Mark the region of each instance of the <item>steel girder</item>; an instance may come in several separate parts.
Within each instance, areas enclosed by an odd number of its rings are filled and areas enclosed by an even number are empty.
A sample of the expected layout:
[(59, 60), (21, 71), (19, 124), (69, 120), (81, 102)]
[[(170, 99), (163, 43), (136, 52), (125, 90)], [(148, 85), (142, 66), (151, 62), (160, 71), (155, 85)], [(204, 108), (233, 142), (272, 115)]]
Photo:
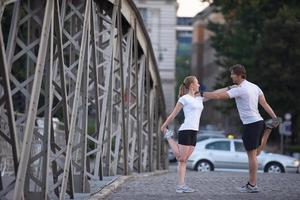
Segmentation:
[(92, 182), (101, 180), (106, 176), (151, 171), (165, 168), (166, 146), (162, 140), (159, 128), (164, 117), (164, 102), (158, 70), (151, 44), (137, 9), (131, 0), (96, 0), (92, 1), (76, 0), (7, 0), (0, 3), (0, 141), (0, 164), (3, 177), (0, 178), (0, 198), (27, 199), (72, 199), (79, 193), (90, 193)]

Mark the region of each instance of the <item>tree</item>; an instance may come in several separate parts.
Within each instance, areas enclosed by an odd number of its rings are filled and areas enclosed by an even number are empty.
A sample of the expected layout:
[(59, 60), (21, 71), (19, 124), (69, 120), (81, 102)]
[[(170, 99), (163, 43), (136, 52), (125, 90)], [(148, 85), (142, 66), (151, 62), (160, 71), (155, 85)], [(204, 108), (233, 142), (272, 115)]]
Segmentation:
[[(250, 1), (236, 0), (230, 0), (226, 1), (220, 0), (215, 0), (212, 4), (217, 10), (223, 14), (226, 22), (223, 24), (215, 24), (211, 22), (208, 28), (216, 34), (212, 38), (212, 44), (217, 53), (217, 63), (226, 70), (220, 75), (218, 81), (218, 87), (228, 85), (231, 81), (229, 75), (228, 69), (231, 65), (239, 63), (243, 64), (247, 71), (247, 75), (249, 80), (259, 85), (263, 91), (268, 101), (278, 115), (282, 116), (289, 111), (293, 117), (293, 125), (294, 139), (298, 132), (298, 139), (300, 139), (300, 84), (299, 84), (300, 70), (300, 2), (295, 0), (283, 1), (285, 0), (254, 0)], [(266, 113), (262, 112), (264, 117), (268, 117)]]

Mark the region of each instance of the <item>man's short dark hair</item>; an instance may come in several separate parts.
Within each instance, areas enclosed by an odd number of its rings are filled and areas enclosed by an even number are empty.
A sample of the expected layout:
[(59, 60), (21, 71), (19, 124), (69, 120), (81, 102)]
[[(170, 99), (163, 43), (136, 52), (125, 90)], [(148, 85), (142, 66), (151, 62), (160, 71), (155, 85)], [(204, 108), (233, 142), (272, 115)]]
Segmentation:
[(236, 64), (231, 67), (230, 68), (230, 72), (231, 72), (236, 75), (241, 75), (243, 79), (246, 79), (246, 71), (244, 66), (240, 64)]

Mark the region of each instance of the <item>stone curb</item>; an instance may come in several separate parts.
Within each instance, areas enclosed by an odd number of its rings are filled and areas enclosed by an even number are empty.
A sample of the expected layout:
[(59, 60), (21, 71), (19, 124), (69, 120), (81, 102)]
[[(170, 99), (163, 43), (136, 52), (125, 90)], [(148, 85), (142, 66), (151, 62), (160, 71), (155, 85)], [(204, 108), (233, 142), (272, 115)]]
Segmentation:
[(160, 170), (158, 171), (153, 172), (138, 174), (139, 173), (135, 173), (131, 175), (125, 176), (121, 176), (119, 177), (114, 181), (110, 184), (101, 189), (100, 191), (92, 195), (89, 199), (90, 200), (101, 200), (105, 199), (113, 192), (119, 187), (126, 181), (129, 179), (134, 178), (140, 178), (152, 176), (160, 175), (164, 174), (168, 172), (168, 170)]

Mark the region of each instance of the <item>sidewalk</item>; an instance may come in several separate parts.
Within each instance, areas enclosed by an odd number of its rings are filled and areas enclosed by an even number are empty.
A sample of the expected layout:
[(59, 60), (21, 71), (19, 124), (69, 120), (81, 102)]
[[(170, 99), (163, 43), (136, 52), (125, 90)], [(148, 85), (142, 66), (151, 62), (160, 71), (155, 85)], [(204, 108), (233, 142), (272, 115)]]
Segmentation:
[(179, 194), (175, 193), (177, 175), (175, 170), (172, 170), (168, 173), (154, 176), (135, 178), (134, 177), (128, 180), (109, 196), (107, 199), (114, 200), (128, 199), (133, 200), (171, 200), (176, 199), (227, 200), (248, 200), (252, 199), (265, 200), (300, 200), (300, 174), (274, 174), (258, 173), (258, 185), (261, 191), (258, 193), (240, 193), (236, 188), (246, 183), (247, 181), (248, 174), (244, 172), (213, 172), (201, 173), (187, 170), (187, 177), (186, 181), (188, 185), (196, 189), (196, 193), (184, 194)]

